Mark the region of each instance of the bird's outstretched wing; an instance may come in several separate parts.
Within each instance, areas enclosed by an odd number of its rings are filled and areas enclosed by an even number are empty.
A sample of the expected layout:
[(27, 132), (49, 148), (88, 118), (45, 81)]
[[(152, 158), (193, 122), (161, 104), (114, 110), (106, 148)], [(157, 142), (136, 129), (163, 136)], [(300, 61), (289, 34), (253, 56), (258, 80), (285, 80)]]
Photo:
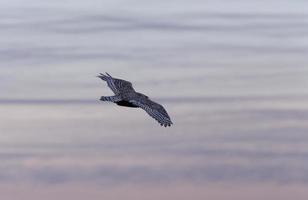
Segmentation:
[(100, 73), (100, 75), (96, 76), (107, 82), (107, 84), (109, 87), (116, 95), (122, 93), (122, 92), (126, 92), (135, 91), (132, 85), (133, 84), (128, 81), (122, 80), (123, 79), (118, 79), (114, 78), (106, 72), (107, 75)]
[(129, 102), (141, 108), (147, 112), (147, 113), (161, 124), (161, 126), (166, 126), (164, 127), (170, 126), (173, 124), (168, 114), (162, 105), (159, 104), (153, 101), (146, 97), (141, 97), (143, 98), (137, 98), (129, 100)]

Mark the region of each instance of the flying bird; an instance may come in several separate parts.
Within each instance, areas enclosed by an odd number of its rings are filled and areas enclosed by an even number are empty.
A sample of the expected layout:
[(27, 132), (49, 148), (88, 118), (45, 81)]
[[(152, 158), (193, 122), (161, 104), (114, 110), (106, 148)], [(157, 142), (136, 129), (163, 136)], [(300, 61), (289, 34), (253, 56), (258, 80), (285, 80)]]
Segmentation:
[(101, 73), (96, 77), (98, 77), (107, 82), (108, 87), (112, 90), (115, 95), (113, 96), (103, 96), (99, 99), (102, 101), (107, 101), (115, 103), (120, 106), (130, 107), (137, 108), (141, 108), (147, 112), (150, 116), (160, 123), (160, 125), (165, 127), (170, 126), (173, 124), (167, 112), (163, 106), (153, 101), (148, 97), (146, 95), (136, 92), (133, 87), (131, 82), (125, 80), (114, 78), (106, 72), (106, 75)]

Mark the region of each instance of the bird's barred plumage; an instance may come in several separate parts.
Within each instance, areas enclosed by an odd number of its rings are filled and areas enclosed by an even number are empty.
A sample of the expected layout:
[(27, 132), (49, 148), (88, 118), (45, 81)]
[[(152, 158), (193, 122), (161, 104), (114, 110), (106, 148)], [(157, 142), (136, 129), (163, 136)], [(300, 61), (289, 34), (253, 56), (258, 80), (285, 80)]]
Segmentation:
[(103, 96), (99, 99), (102, 101), (106, 101), (115, 102), (121, 101), (121, 97), (118, 95), (114, 96)]
[(102, 96), (100, 100), (105, 101), (109, 101), (117, 104), (121, 106), (134, 107), (139, 107), (146, 111), (149, 115), (159, 122), (164, 127), (170, 126), (173, 124), (167, 112), (164, 107), (157, 103), (149, 99), (146, 95), (136, 92), (130, 82), (120, 79), (114, 78), (107, 73), (105, 74), (100, 73), (98, 77), (107, 82), (107, 84), (110, 88), (115, 94), (115, 96), (110, 96), (108, 97)]

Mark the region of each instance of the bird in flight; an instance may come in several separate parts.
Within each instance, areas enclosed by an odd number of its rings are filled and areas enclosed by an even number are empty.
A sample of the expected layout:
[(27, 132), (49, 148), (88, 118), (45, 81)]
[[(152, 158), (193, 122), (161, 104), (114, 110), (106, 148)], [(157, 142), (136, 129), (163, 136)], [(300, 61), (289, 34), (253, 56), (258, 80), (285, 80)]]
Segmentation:
[(115, 95), (113, 96), (103, 96), (99, 99), (102, 101), (107, 101), (115, 103), (120, 106), (123, 106), (137, 108), (141, 108), (147, 112), (150, 116), (160, 123), (160, 125), (165, 127), (170, 126), (173, 124), (168, 114), (162, 105), (155, 102), (150, 99), (146, 95), (136, 92), (133, 87), (131, 82), (126, 81), (121, 79), (114, 78), (106, 72), (106, 75), (101, 73), (96, 77), (98, 77), (107, 82), (108, 87), (112, 90)]

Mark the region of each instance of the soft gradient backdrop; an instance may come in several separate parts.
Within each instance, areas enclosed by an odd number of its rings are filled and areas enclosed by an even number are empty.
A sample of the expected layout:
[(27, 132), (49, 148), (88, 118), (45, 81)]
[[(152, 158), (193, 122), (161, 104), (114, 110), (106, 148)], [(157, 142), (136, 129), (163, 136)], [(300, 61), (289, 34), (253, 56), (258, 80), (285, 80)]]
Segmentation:
[[(257, 200), (288, 199), (307, 200), (308, 194), (308, 2), (284, 0), (192, 0), (164, 1), (118, 0), (108, 1), (56, 0), (50, 1), (28, 0), (0, 0), (0, 198), (4, 200), (99, 200), (103, 199), (154, 200), (186, 199), (203, 200)], [(174, 121), (174, 127), (163, 128), (141, 110), (119, 107), (98, 101), (101, 95), (111, 95), (111, 90), (95, 75), (106, 71), (117, 77), (132, 81), (137, 90), (145, 93), (165, 106)]]

